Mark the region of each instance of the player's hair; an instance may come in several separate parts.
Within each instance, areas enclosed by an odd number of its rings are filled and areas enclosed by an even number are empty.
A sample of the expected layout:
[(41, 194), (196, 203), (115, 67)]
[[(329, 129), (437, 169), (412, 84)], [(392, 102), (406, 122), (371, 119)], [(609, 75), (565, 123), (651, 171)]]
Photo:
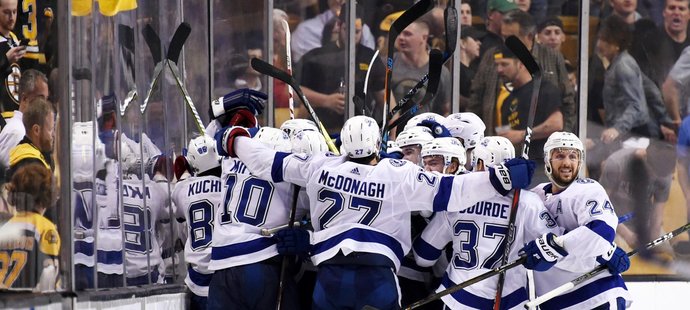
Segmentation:
[(509, 24), (513, 24), (517, 23), (520, 27), (519, 34), (524, 37), (533, 36), (536, 34), (536, 24), (533, 17), (529, 14), (520, 10), (511, 10), (503, 15), (502, 23)]
[(22, 72), (21, 77), (19, 81), (19, 98), (22, 99), (27, 95), (35, 91), (36, 85), (39, 80), (47, 84), (48, 86), (48, 81), (46, 75), (39, 71), (34, 69), (29, 69)]
[(37, 163), (30, 163), (22, 166), (13, 174), (8, 187), (8, 202), (16, 207), (17, 211), (33, 211), (37, 212), (51, 206), (53, 178), (50, 170), (41, 164)]
[(45, 99), (40, 97), (36, 97), (31, 100), (28, 105), (26, 110), (23, 115), (23, 124), (27, 131), (28, 132), (32, 127), (34, 125), (45, 126), (45, 117), (54, 111), (51, 103)]
[(632, 41), (632, 35), (630, 27), (620, 16), (616, 15), (611, 15), (603, 21), (602, 26), (599, 32), (598, 36), (601, 40), (611, 44), (617, 45), (621, 51), (625, 50), (629, 48)]

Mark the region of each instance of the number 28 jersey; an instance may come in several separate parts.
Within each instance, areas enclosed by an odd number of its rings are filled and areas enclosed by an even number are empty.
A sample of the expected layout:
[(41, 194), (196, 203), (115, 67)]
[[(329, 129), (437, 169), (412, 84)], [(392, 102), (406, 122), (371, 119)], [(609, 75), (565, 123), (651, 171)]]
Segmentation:
[(221, 179), (225, 187), (221, 207), (217, 209), (215, 214), (210, 269), (217, 270), (259, 262), (278, 255), (274, 239), (260, 234), (262, 228), (272, 228), (286, 224), (289, 220), (289, 214), (291, 207), (292, 186), (288, 183), (276, 183), (259, 178), (253, 175), (241, 160), (227, 157), (222, 160), (222, 174)]

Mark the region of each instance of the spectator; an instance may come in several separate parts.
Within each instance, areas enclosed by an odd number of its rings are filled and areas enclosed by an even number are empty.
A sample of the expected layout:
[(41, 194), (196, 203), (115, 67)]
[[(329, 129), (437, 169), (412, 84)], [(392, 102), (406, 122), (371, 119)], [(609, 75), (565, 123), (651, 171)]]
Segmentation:
[(475, 74), (475, 70), (470, 66), (474, 61), (479, 58), (479, 54), (481, 45), (481, 39), (485, 36), (485, 32), (480, 31), (470, 26), (465, 26), (463, 25), (461, 29), (460, 56), (461, 65), (460, 70), (460, 110), (465, 111), (470, 95), (471, 84)]
[(690, 45), (690, 38), (688, 38), (688, 24), (690, 20), (690, 0), (666, 0), (663, 12), (663, 18), (664, 36), (672, 45), (674, 53), (673, 61), (675, 62), (680, 56), (684, 48)]
[[(50, 208), (54, 200), (53, 178), (51, 172), (43, 164), (31, 163), (19, 167), (11, 178), (8, 188), (8, 202), (16, 207), (17, 212), (5, 225), (0, 228), (0, 234), (6, 240), (0, 244), (0, 255), (7, 257), (25, 257), (26, 259), (23, 264), (17, 264), (11, 268), (3, 268), (0, 275), (3, 279), (4, 287), (17, 288), (34, 288), (38, 291), (48, 291), (55, 290), (58, 282), (58, 257), (60, 249), (60, 238), (55, 225), (44, 216), (46, 209)], [(19, 247), (11, 245), (23, 245)]]
[[(574, 92), (569, 82), (564, 59), (561, 54), (534, 41), (536, 27), (533, 20), (528, 14), (515, 9), (504, 16), (504, 24), (501, 28), (504, 38), (515, 34), (531, 52), (544, 73), (543, 78), (558, 86), (561, 96), (561, 110), (563, 115), (565, 130), (569, 131), (576, 126), (576, 116), (575, 109)], [(505, 98), (508, 94), (507, 89), (500, 87), (503, 83), (496, 74), (495, 61), (492, 53), (483, 56), (472, 84), (472, 90), (468, 110), (480, 116), (487, 126), (487, 135), (495, 135), (496, 117), (495, 109), (498, 98)]]
[[(16, 87), (18, 80), (21, 75), (21, 71), (18, 62), (26, 53), (26, 46), (20, 46), (17, 37), (12, 31), (16, 23), (17, 17), (17, 9), (18, 5), (17, 0), (0, 0), (0, 12), (4, 12), (0, 16), (0, 54), (6, 57), (0, 57), (0, 78), (3, 82), (0, 88), (0, 99), (2, 103), (2, 108), (0, 112), (9, 112), (17, 110), (19, 102), (18, 93)], [(9, 114), (2, 114), (5, 120), (13, 116)]]
[[(428, 73), (429, 57), (428, 39), (429, 35), (429, 31), (428, 24), (422, 21), (415, 21), (399, 34), (395, 44), (398, 50), (393, 68), (393, 74), (391, 82), (393, 93), (395, 98), (402, 98), (418, 81), (423, 76)], [(429, 103), (425, 103), (418, 113), (433, 112), (444, 116), (450, 114), (451, 88), (449, 84), (451, 80), (450, 72), (443, 66), (439, 88), (433, 100)], [(413, 100), (419, 101), (425, 93), (421, 90)]]
[[(321, 46), (323, 29), (327, 22), (339, 15), (341, 7), (347, 1), (339, 0), (328, 0), (328, 10), (310, 19), (308, 19), (299, 24), (292, 34), (291, 41), (292, 56), (293, 62), (298, 62), (308, 51)], [(363, 31), (361, 44), (371, 49), (375, 48), (375, 41), (370, 29), (367, 25), (363, 25), (362, 31)]]
[(612, 11), (612, 15), (616, 15), (620, 17), (626, 24), (631, 25), (637, 21), (642, 18), (642, 15), (636, 11), (637, 9), (637, 0), (610, 0)]
[(537, 42), (553, 49), (560, 52), (562, 44), (565, 42), (566, 36), (565, 37), (563, 22), (557, 17), (553, 16), (546, 19), (538, 25), (537, 30)]
[[(686, 216), (690, 221), (690, 116), (684, 118), (679, 130), (677, 147), (678, 181), (684, 195), (686, 204)], [(683, 244), (675, 247), (676, 252), (683, 254), (685, 258), (690, 256), (690, 241), (684, 241)]]
[(570, 62), (566, 60), (565, 64), (567, 72), (568, 72), (568, 79), (575, 93), (577, 93), (578, 89), (578, 85), (577, 68), (570, 63)]
[(460, 25), (463, 25), (472, 26), (472, 8), (469, 3), (463, 3), (465, 2), (461, 3), (460, 12)]
[(23, 115), (23, 123), (26, 130), (26, 134), (19, 144), (10, 150), (9, 163), (10, 162), (8, 175), (12, 176), (19, 167), (34, 162), (39, 163), (52, 170), (52, 164), (51, 155), (53, 147), (55, 116), (52, 104), (43, 98), (37, 97), (28, 103), (28, 107)]
[(7, 124), (0, 133), (0, 161), (5, 167), (9, 167), (9, 154), (11, 149), (19, 143), (26, 134), (26, 131), (22, 122), (23, 114), (27, 109), (30, 101), (37, 97), (45, 99), (49, 98), (48, 82), (46, 76), (42, 73), (34, 69), (29, 69), (23, 73), (19, 83), (19, 91), (20, 99), (19, 110), (15, 111), (13, 117), (7, 120)]
[[(503, 101), (499, 101), (496, 108), (497, 114), (497, 134), (506, 138), (512, 142), (516, 149), (522, 149), (531, 102), (532, 91), (534, 84), (530, 74), (525, 67), (506, 46), (502, 46), (494, 53), (497, 73), (505, 82), (511, 83), (513, 88), (510, 94)], [(543, 147), (548, 137), (554, 132), (562, 130), (563, 126), (563, 115), (560, 110), (561, 100), (559, 89), (548, 80), (542, 80), (537, 105), (537, 112), (535, 116), (530, 148), (528, 156), (532, 160), (539, 162), (543, 161), (544, 156)], [(544, 173), (534, 173), (533, 185), (548, 181)]]
[[(338, 35), (338, 40), (309, 52), (304, 56), (296, 74), (304, 92), (329, 133), (339, 133), (344, 122), (345, 108), (345, 100), (343, 91), (344, 83), (347, 80), (344, 61), (347, 50), (345, 50), (345, 41), (347, 37), (347, 28), (343, 19), (347, 15), (343, 14), (343, 18), (336, 21), (334, 28)], [(374, 55), (374, 51), (360, 44), (363, 26), (361, 20), (358, 16), (355, 23), (356, 60), (355, 94), (363, 93), (365, 76), (370, 62)], [(382, 62), (376, 61), (370, 77), (367, 94), (372, 94), (375, 101), (375, 105), (380, 111), (377, 115), (381, 115), (381, 107), (383, 103), (383, 96), (385, 68)], [(306, 117), (306, 112), (300, 104), (297, 109), (298, 115)], [(367, 109), (372, 110), (371, 105), (370, 100), (367, 104)], [(329, 74), (319, 74), (325, 71)], [(359, 112), (361, 108), (356, 107)]]
[(663, 92), (663, 96), (667, 110), (672, 120), (674, 128), (678, 128), (680, 125), (682, 117), (688, 115), (688, 103), (690, 83), (690, 47), (683, 50), (683, 52), (678, 60), (674, 65), (668, 75), (662, 87)]
[(482, 58), (488, 50), (491, 48), (502, 44), (501, 28), (502, 28), (503, 15), (513, 10), (517, 10), (518, 8), (514, 1), (506, 0), (488, 0), (487, 9), (486, 26), (487, 34), (482, 41), (482, 47), (480, 53)]

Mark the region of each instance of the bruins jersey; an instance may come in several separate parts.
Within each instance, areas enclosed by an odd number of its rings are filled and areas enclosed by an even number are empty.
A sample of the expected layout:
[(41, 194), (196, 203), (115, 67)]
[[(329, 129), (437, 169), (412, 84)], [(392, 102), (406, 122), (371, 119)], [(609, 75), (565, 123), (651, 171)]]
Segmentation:
[(55, 225), (40, 214), (33, 212), (19, 212), (9, 220), (7, 224), (0, 228), (0, 249), (0, 288), (33, 288), (37, 285), (44, 265), (44, 261), (48, 259), (57, 259), (60, 247), (60, 239)]
[(17, 10), (17, 20), (14, 31), (20, 39), (28, 39), (26, 54), (20, 61), (21, 68), (26, 69), (32, 68), (40, 70), (47, 62), (56, 48), (55, 43), (55, 24), (57, 0), (19, 0)]
[[(18, 110), (19, 98), (18, 86), (21, 75), (20, 67), (18, 63), (10, 63), (7, 67), (3, 67), (0, 73), (0, 77), (2, 80), (2, 87), (0, 87), (0, 99), (2, 103), (3, 112)], [(19, 40), (13, 32), (10, 32), (8, 37), (0, 36), (0, 54), (5, 55), (10, 49), (19, 45)]]
[(11, 177), (20, 166), (32, 162), (40, 163), (52, 171), (52, 162), (49, 156), (45, 156), (29, 139), (26, 135), (20, 142), (19, 144), (10, 150), (9, 159), (10, 169), (7, 173), (7, 177)]

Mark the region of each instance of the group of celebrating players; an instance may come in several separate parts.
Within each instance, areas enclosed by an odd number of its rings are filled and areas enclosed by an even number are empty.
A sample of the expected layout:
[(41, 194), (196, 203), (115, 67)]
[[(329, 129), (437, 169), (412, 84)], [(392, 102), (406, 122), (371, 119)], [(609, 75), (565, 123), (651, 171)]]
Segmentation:
[[(573, 133), (555, 132), (544, 145), (544, 168), (550, 181), (528, 189), (536, 164), (515, 156), (514, 146), (504, 137), (484, 137), (485, 124), (473, 113), (456, 113), (445, 117), (429, 112), (413, 117), (383, 153), (380, 125), (368, 116), (354, 116), (345, 122), (338, 139), (340, 155), (329, 152), (325, 139), (313, 121), (301, 119), (287, 120), (280, 128), (260, 127), (256, 118), (263, 110), (267, 94), (240, 88), (229, 100), (212, 102), (213, 120), (203, 135), (191, 139), (185, 154), (174, 160), (176, 182), (171, 197), (177, 217), (186, 219), (184, 258), (188, 266), (185, 282), (191, 291), (192, 309), (305, 309), (398, 309), (430, 294), (455, 286), (506, 263), (503, 255), (507, 246), (509, 262), (525, 256), (523, 265), (507, 270), (504, 278), (493, 277), (442, 297), (443, 305), (431, 303), (427, 308), (472, 309), (493, 309), (500, 299), (500, 309), (521, 309), (531, 297), (530, 289), (541, 295), (603, 264), (608, 269), (567, 293), (541, 304), (541, 309), (623, 309), (632, 302), (620, 273), (628, 269), (630, 262), (625, 252), (613, 244), (618, 219), (604, 188), (594, 180), (578, 177), (585, 156), (582, 142)], [(503, 289), (496, 299), (499, 281)]]

